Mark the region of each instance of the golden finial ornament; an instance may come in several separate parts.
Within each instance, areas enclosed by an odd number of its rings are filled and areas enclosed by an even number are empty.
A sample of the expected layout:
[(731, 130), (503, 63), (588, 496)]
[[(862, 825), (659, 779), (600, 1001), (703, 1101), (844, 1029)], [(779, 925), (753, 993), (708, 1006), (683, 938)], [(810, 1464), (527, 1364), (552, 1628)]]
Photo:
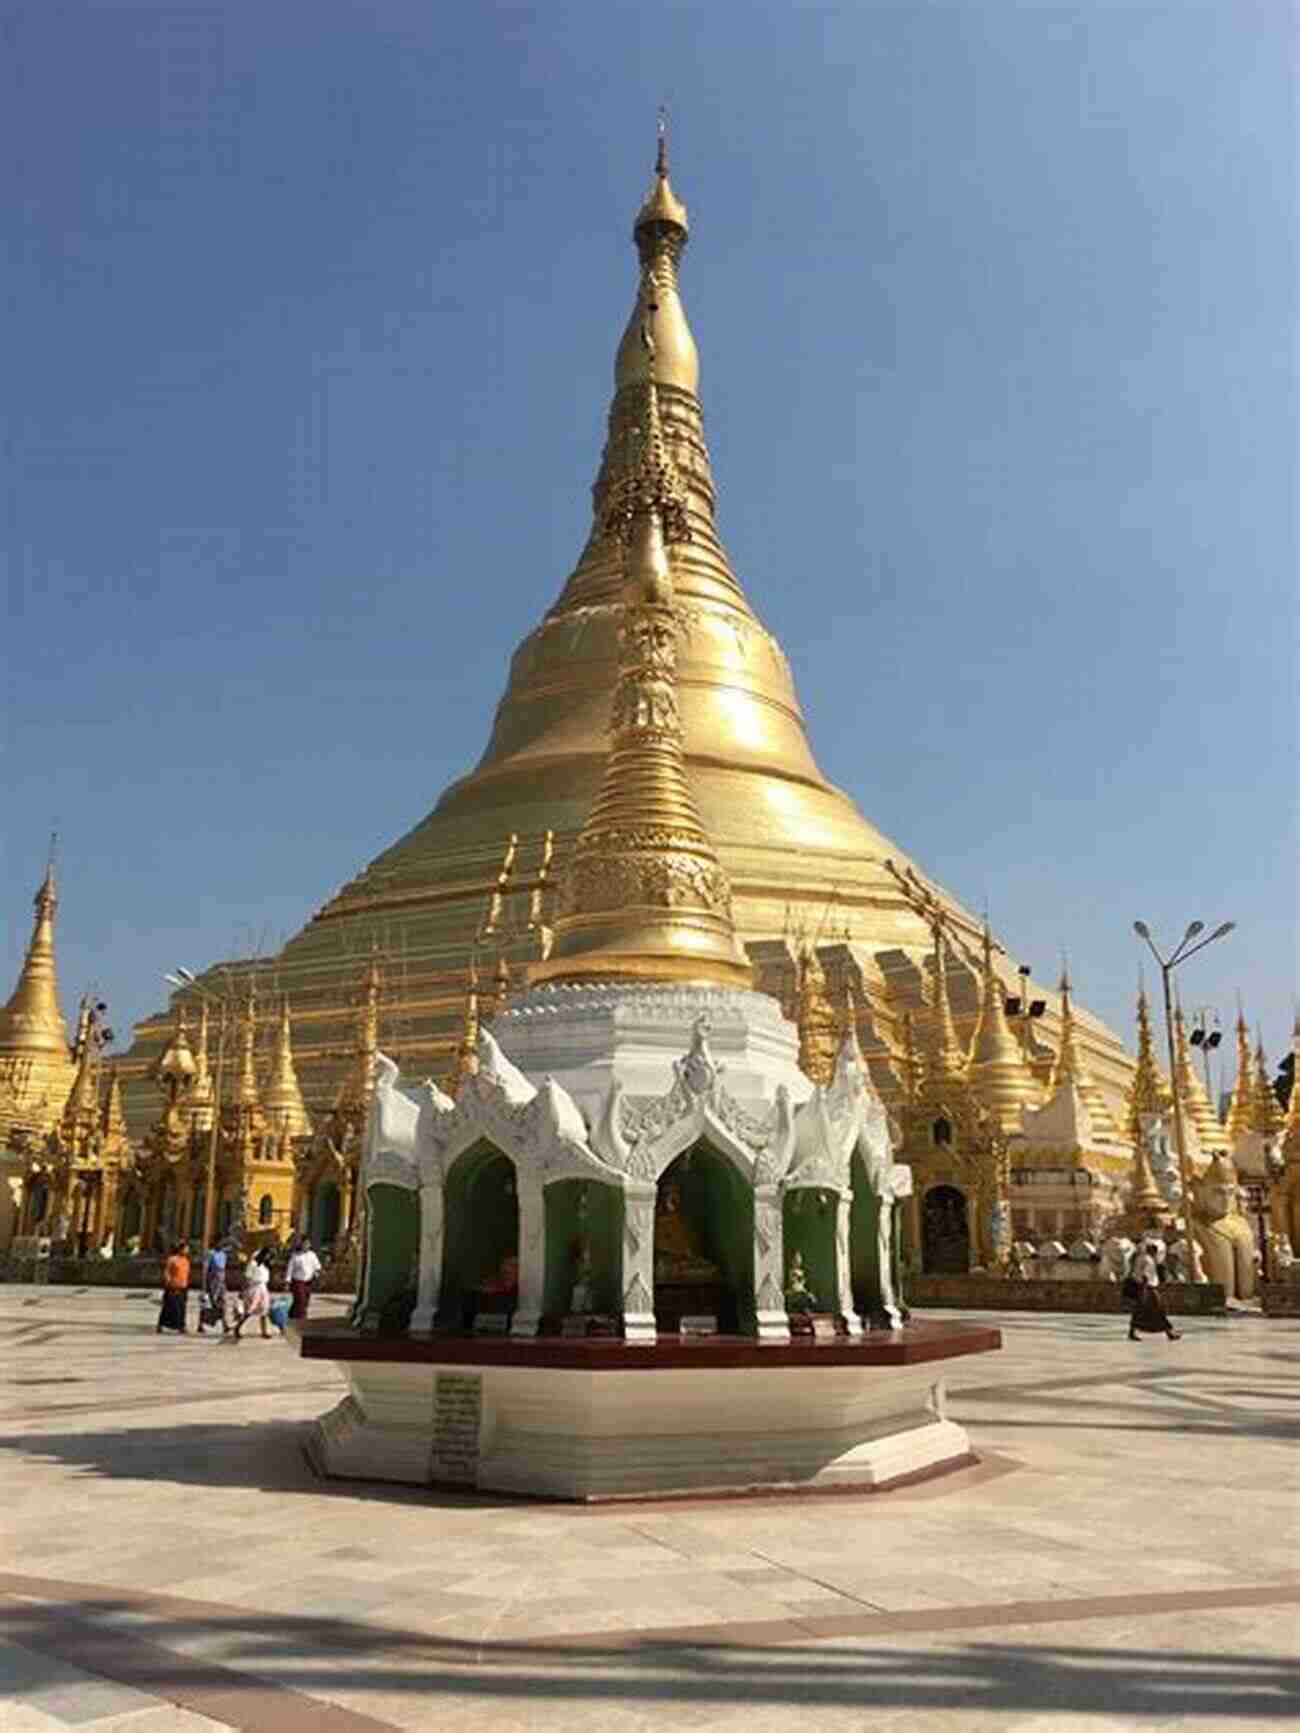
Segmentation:
[(1070, 1081), (1088, 1110), (1094, 1133), (1103, 1138), (1118, 1140), (1118, 1132), (1105, 1099), (1083, 1060), (1078, 1046), (1076, 1025), (1073, 1008), (1071, 983), (1067, 969), (1063, 969), (1059, 984), (1061, 1001), (1059, 1046), (1049, 1085), (1049, 1095), (1055, 1095), (1066, 1081)]
[(255, 1110), (260, 1105), (255, 1062), (256, 1019), (256, 1002), (251, 989), (239, 1024), (239, 1057), (234, 1098), (236, 1106)]
[(58, 903), (52, 849), (51, 858), (35, 895), (33, 928), (15, 988), (0, 1013), (0, 1135), (15, 1125), (40, 1134), (56, 1126), (76, 1075), (69, 1048), (67, 1030), (59, 1005), (54, 943), (55, 915)]
[(1168, 1115), (1172, 1097), (1156, 1061), (1149, 1006), (1144, 987), (1140, 984), (1137, 1002), (1137, 1060), (1128, 1096), (1126, 1131), (1133, 1150), (1133, 1170), (1131, 1186), (1131, 1209), (1144, 1219), (1160, 1213), (1166, 1207), (1150, 1165), (1143, 1120), (1146, 1115)]
[(518, 847), (518, 835), (512, 831), (508, 838), (495, 885), (490, 893), (483, 923), (479, 935), (480, 939), (493, 935), (499, 930), (503, 919), (505, 899), (510, 890)]
[(549, 955), (553, 936), (550, 928), (545, 921), (545, 900), (549, 887), (549, 879), (554, 849), (554, 829), (548, 829), (544, 834), (542, 854), (536, 881), (530, 894), (527, 927), (528, 933), (536, 935), (540, 958), (544, 961)]
[(683, 493), (662, 434), (655, 383), (645, 383), (638, 463), (608, 493), (603, 531), (623, 546), (624, 587), (619, 676), (612, 704), (608, 751), (602, 785), (568, 862), (550, 956), (529, 969), (533, 982), (611, 978), (698, 981), (749, 987), (753, 974), (739, 947), (732, 919), (730, 886), (703, 826), (687, 775), (676, 683), (677, 646), (683, 628), (676, 602), (668, 547), (690, 540)]
[(1236, 1074), (1223, 1135), (1229, 1149), (1235, 1147), (1239, 1139), (1252, 1130), (1256, 1111), (1256, 1091), (1253, 1059), (1244, 1011), (1239, 1008), (1236, 1030)]
[(377, 951), (373, 948), (361, 981), (361, 992), (357, 1009), (351, 1061), (335, 1097), (334, 1110), (336, 1141), (343, 1137), (347, 1127), (359, 1129), (368, 1108), (373, 1087), (380, 1032), (380, 1002), (383, 984), (383, 976)]
[(311, 1136), (312, 1123), (304, 1102), (295, 1066), (292, 1044), (292, 1029), (289, 1001), (285, 996), (281, 1003), (268, 1081), (262, 1095), (262, 1106), (268, 1122), (278, 1133), (282, 1132), (291, 1140)]
[(924, 1071), (927, 1084), (933, 1089), (960, 1078), (965, 1070), (965, 1057), (957, 1037), (948, 988), (945, 922), (936, 912), (931, 924), (932, 949), (933, 993)]
[(1254, 1110), (1252, 1118), (1252, 1128), (1264, 1137), (1273, 1138), (1281, 1131), (1285, 1115), (1270, 1081), (1270, 1070), (1261, 1035), (1258, 1039), (1254, 1057)]

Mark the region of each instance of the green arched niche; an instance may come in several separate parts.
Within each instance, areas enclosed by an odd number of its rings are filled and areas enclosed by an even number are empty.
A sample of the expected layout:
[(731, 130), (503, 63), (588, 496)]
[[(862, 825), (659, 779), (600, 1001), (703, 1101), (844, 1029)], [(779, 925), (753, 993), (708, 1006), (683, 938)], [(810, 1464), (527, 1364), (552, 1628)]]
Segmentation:
[(854, 1152), (850, 1166), (852, 1197), (850, 1216), (850, 1258), (851, 1282), (855, 1311), (873, 1326), (889, 1322), (884, 1311), (878, 1240), (880, 1202), (870, 1184), (862, 1157)]
[(417, 1193), (402, 1187), (378, 1182), (368, 1188), (368, 1248), (365, 1296), (360, 1322), (365, 1329), (405, 1330), (414, 1304), (417, 1284), (420, 1229), (420, 1207)]
[(545, 1261), (543, 1315), (548, 1322), (559, 1320), (571, 1311), (572, 1286), (577, 1279), (584, 1243), (590, 1252), (593, 1312), (615, 1316), (621, 1309), (621, 1255), (624, 1213), (622, 1188), (600, 1182), (573, 1179), (553, 1182), (544, 1191), (545, 1227)]
[(831, 1188), (795, 1187), (785, 1193), (783, 1201), (783, 1226), (784, 1258), (783, 1287), (788, 1288), (790, 1271), (795, 1253), (799, 1253), (803, 1263), (805, 1282), (815, 1299), (817, 1312), (835, 1314), (839, 1311), (836, 1242), (837, 1194)]
[[(746, 1178), (724, 1157), (702, 1141), (674, 1161), (659, 1178), (655, 1241), (656, 1308), (661, 1328), (677, 1329), (677, 1318), (660, 1302), (673, 1297), (674, 1277), (664, 1266), (673, 1240), (716, 1270), (716, 1307), (720, 1332), (754, 1335), (757, 1327), (754, 1298), (754, 1196)], [(687, 1278), (682, 1291), (700, 1290), (700, 1299), (689, 1298), (688, 1311), (704, 1311), (708, 1282)], [(676, 1210), (665, 1211), (666, 1193), (676, 1187)], [(668, 1226), (669, 1215), (680, 1216), (678, 1224)]]
[(471, 1328), (479, 1310), (513, 1310), (519, 1251), (519, 1222), (516, 1172), (512, 1159), (483, 1141), (462, 1153), (447, 1173), (444, 1197), (444, 1247), (437, 1322), (451, 1328)]

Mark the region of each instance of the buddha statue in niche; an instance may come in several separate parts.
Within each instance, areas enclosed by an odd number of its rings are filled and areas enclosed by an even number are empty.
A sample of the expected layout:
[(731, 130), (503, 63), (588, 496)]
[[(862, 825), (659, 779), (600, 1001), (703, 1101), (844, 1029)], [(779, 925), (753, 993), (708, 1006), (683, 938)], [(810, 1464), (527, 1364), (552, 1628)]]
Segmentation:
[(717, 1281), (720, 1273), (717, 1267), (703, 1252), (692, 1228), (683, 1213), (681, 1187), (676, 1181), (669, 1181), (660, 1185), (656, 1203), (654, 1268), (657, 1281)]

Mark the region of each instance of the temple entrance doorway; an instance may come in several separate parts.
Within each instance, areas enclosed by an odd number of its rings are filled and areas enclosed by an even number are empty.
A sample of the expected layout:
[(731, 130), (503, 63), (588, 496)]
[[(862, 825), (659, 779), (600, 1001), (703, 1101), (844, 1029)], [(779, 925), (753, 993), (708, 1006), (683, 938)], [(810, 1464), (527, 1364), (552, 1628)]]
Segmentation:
[(654, 1308), (658, 1330), (677, 1333), (683, 1317), (715, 1317), (719, 1333), (752, 1334), (756, 1327), (753, 1296), (753, 1255), (754, 1215), (752, 1194), (744, 1179), (726, 1160), (701, 1143), (675, 1160), (660, 1177), (656, 1203), (654, 1253)]
[(507, 1329), (518, 1299), (519, 1215), (515, 1167), (510, 1158), (488, 1144), (480, 1144), (459, 1156), (446, 1176), (443, 1273), (437, 1321), (454, 1328), (472, 1329), (476, 1319), (502, 1318), (501, 1329)]
[(340, 1226), (341, 1198), (338, 1185), (331, 1180), (317, 1186), (313, 1194), (309, 1233), (313, 1245), (319, 1250), (326, 1248), (337, 1238)]
[(950, 1185), (937, 1185), (926, 1191), (922, 1204), (922, 1249), (923, 1271), (927, 1274), (968, 1274), (970, 1266), (970, 1239), (966, 1198), (960, 1190)]

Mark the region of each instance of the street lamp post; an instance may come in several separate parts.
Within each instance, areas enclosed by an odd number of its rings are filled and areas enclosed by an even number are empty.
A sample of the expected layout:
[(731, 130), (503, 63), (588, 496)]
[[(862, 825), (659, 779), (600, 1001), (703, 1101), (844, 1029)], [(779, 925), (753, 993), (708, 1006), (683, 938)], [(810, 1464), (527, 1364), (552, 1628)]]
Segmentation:
[[(1200, 1049), (1204, 1071), (1206, 1092), (1217, 1113), (1217, 1101), (1211, 1078), (1211, 1054), (1221, 1045), (1222, 1035), (1218, 1014), (1213, 1007), (1201, 1006), (1194, 1011), (1195, 1025), (1190, 1034), (1189, 1039), (1191, 1045)], [(1215, 1025), (1211, 1028), (1209, 1020), (1213, 1015)]]
[(174, 973), (166, 974), (163, 978), (173, 986), (192, 992), (201, 999), (218, 1007), (219, 1019), (216, 1064), (213, 1086), (212, 1121), (209, 1134), (205, 1175), (202, 1243), (205, 1250), (212, 1246), (215, 1221), (216, 1160), (220, 1121), (222, 1081), (231, 997), (212, 994), (198, 984), (192, 972), (179, 964)]
[(1192, 943), (1204, 929), (1204, 923), (1198, 919), (1190, 923), (1180, 943), (1166, 959), (1153, 943), (1147, 923), (1139, 920), (1134, 922), (1134, 930), (1147, 944), (1160, 969), (1163, 991), (1175, 1136), (1178, 1146), (1185, 1232), (1192, 1280), (1197, 1283), (1205, 1281), (1203, 1265), (1192, 1222), (1192, 1169), (1185, 1130), (1183, 1109), (1179, 1087), (1170, 978), (1174, 969), (1202, 949), (1234, 929), (1235, 922), (1225, 922), (1199, 943)]

